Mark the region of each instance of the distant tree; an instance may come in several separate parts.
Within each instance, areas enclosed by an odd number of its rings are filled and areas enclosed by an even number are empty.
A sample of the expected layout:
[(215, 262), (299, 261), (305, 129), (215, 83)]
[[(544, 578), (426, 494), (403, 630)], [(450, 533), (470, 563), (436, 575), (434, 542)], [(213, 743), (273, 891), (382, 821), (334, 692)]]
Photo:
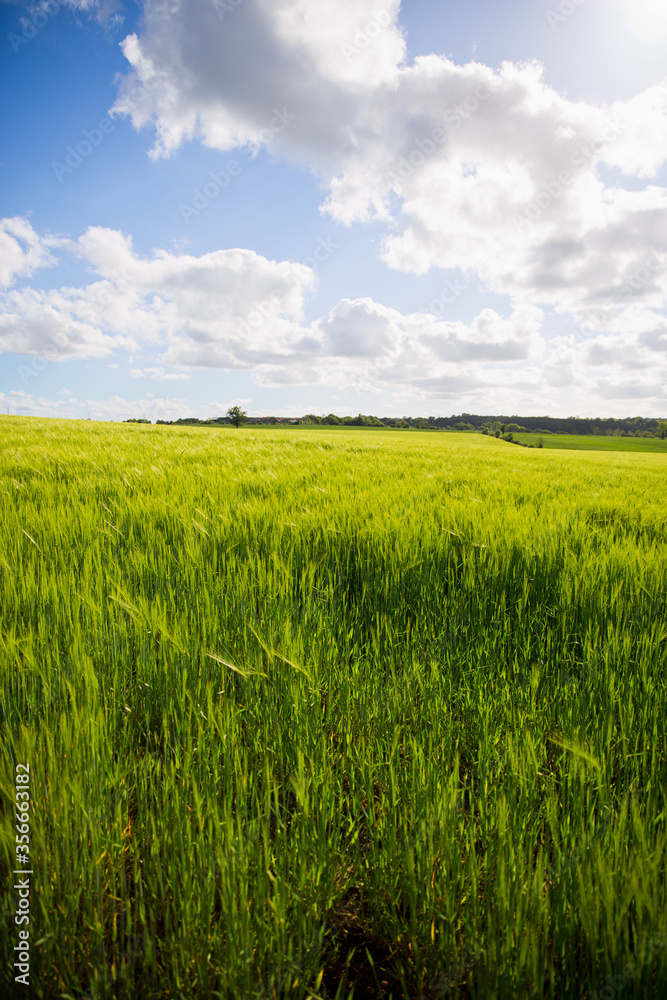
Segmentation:
[(322, 424), (322, 419), (318, 415), (312, 414), (306, 414), (302, 419), (302, 423), (307, 424)]
[(227, 409), (227, 416), (237, 429), (247, 420), (247, 412), (242, 409), (237, 404)]
[(658, 434), (661, 439), (665, 439), (667, 436), (667, 421), (663, 420), (658, 422), (657, 429)]
[(322, 418), (322, 424), (329, 425), (333, 426), (341, 424), (341, 420), (336, 414), (331, 413), (326, 416)]

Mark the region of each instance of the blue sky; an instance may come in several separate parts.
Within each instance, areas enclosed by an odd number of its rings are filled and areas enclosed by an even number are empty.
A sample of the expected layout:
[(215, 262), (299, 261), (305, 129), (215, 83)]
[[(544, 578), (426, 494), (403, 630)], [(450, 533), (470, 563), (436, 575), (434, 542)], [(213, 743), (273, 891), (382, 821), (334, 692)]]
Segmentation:
[(607, 416), (667, 414), (667, 229), (667, 13), (657, 0), (517, 0), (508, 3), (358, 0), (179, 0), (138, 4), (79, 0), (12, 3), (0, 2), (4, 125), (0, 149), (0, 404), (11, 413), (108, 419), (216, 416), (238, 401), (252, 414), (353, 413), (444, 415), (461, 412)]

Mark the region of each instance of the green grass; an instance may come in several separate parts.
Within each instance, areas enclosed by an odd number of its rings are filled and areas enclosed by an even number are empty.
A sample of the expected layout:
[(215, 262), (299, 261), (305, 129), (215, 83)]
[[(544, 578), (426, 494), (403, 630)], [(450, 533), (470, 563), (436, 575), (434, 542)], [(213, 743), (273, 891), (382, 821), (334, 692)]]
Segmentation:
[(4, 754), (0, 760), (0, 994), (27, 996), (11, 982), (14, 944), (14, 764), (30, 762), (32, 807), (31, 993), (37, 997), (200, 998), (525, 998), (662, 997), (667, 996), (665, 583), (665, 462), (661, 455), (527, 450), (479, 435), (183, 428), (1, 418), (0, 679)]
[(595, 435), (545, 434), (520, 433), (514, 433), (515, 440), (529, 444), (536, 445), (542, 440), (544, 448), (556, 449), (579, 450), (643, 452), (663, 454), (667, 455), (667, 439), (619, 437)]

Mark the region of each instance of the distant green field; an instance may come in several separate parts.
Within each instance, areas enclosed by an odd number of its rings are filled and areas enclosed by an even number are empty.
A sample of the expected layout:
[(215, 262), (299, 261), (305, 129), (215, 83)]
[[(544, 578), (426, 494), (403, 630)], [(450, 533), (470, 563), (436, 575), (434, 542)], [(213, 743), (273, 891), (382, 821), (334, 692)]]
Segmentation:
[(611, 437), (595, 435), (565, 435), (536, 434), (519, 432), (514, 434), (515, 440), (536, 445), (541, 437), (544, 448), (555, 449), (580, 450), (643, 452), (661, 453), (667, 455), (667, 439), (649, 438)]
[[(0, 417), (0, 698), (3, 752), (0, 756), (0, 997), (142, 1000), (517, 1000), (647, 1000), (667, 997), (667, 545), (665, 461), (661, 455), (530, 450), (477, 434), (167, 427)], [(23, 871), (20, 834), (29, 840), (31, 989), (14, 985), (18, 869)]]

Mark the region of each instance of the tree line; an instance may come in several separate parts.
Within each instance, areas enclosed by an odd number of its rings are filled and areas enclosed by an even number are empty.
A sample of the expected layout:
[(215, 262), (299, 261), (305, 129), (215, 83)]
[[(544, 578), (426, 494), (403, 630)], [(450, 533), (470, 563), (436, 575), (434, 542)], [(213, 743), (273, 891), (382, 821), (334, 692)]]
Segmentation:
[[(667, 437), (667, 420), (641, 417), (617, 418), (588, 418), (576, 417), (558, 418), (546, 416), (533, 417), (501, 415), (493, 416), (464, 413), (447, 417), (440, 416), (416, 417), (379, 417), (372, 415), (341, 416), (331, 413), (326, 415), (310, 414), (297, 418), (268, 416), (250, 417), (238, 405), (228, 408), (226, 415), (205, 420), (193, 417), (179, 418), (173, 421), (157, 420), (156, 424), (206, 426), (232, 424), (239, 427), (243, 424), (277, 424), (409, 428), (428, 430), (446, 430), (475, 432), (499, 436), (518, 432), (634, 437)], [(125, 422), (150, 423), (150, 420), (133, 418)]]

